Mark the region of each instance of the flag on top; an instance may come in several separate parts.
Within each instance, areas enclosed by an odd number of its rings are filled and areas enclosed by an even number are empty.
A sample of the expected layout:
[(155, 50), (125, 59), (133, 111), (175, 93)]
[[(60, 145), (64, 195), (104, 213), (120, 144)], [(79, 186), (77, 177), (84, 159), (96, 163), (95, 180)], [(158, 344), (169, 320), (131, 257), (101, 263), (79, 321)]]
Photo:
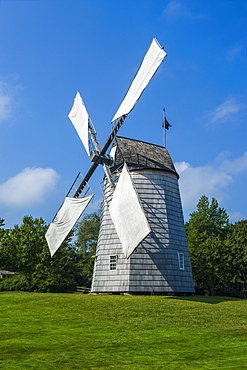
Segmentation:
[(170, 124), (166, 118), (166, 112), (165, 107), (163, 110), (164, 114), (163, 123), (162, 127), (163, 127), (168, 130), (170, 126), (171, 127), (173, 126), (171, 125)]

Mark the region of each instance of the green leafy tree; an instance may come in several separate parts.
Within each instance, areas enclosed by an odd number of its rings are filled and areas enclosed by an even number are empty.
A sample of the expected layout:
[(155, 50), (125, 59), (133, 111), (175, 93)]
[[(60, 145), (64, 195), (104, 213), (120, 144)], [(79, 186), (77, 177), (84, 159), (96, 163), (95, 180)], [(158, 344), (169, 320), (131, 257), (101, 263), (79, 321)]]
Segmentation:
[(95, 255), (99, 231), (100, 221), (100, 216), (101, 210), (97, 210), (99, 211), (89, 214), (85, 215), (82, 219), (77, 225), (75, 233), (76, 239), (75, 245), (76, 245), (77, 256), (78, 260), (77, 264), (78, 270), (78, 277), (77, 277), (79, 285), (83, 286), (90, 287), (92, 279)]
[[(4, 228), (3, 228), (5, 224), (4, 223), (5, 220), (0, 218), (0, 241), (3, 236), (4, 234)], [(0, 247), (1, 249), (1, 244)]]
[(15, 225), (13, 229), (6, 231), (1, 241), (0, 256), (0, 263), (2, 267), (16, 269), (19, 273), (19, 277), (12, 278), (14, 282), (4, 282), (4, 286), (16, 287), (20, 290), (51, 292), (61, 292), (74, 291), (76, 288), (76, 257), (75, 252), (72, 246), (72, 238), (73, 232), (70, 233), (54, 256), (51, 259), (45, 237), (47, 226), (42, 218), (38, 218), (34, 219), (30, 216), (25, 216), (21, 225)]
[(75, 291), (77, 286), (76, 279), (77, 270), (76, 263), (76, 255), (75, 250), (72, 245), (73, 230), (71, 231), (55, 254), (51, 257), (46, 244), (43, 251), (40, 255), (40, 259), (39, 263), (36, 267), (35, 279), (35, 283), (34, 285), (36, 290), (42, 292), (64, 292)]
[(243, 220), (235, 223), (232, 227), (231, 241), (232, 247), (232, 274), (233, 272), (232, 282), (236, 284), (236, 289), (240, 291), (242, 290), (247, 291), (247, 220)]
[(4, 227), (5, 224), (4, 223), (5, 220), (0, 218), (0, 267), (4, 266), (3, 265), (2, 254), (3, 256), (2, 250), (3, 252), (3, 247), (2, 240), (6, 232), (3, 227)]
[(0, 266), (6, 268), (14, 269), (18, 269), (18, 257), (17, 259), (18, 253), (18, 245), (16, 245), (10, 229), (6, 230), (2, 230), (0, 242)]
[(5, 225), (4, 222), (5, 220), (0, 218), (0, 228), (1, 228)]
[(31, 291), (33, 287), (33, 278), (36, 270), (36, 266), (39, 262), (41, 253), (43, 250), (45, 243), (44, 237), (47, 227), (42, 219), (34, 219), (30, 216), (24, 216), (21, 226), (15, 225), (13, 229), (5, 236), (3, 246), (3, 257), (5, 266), (9, 268), (17, 269), (21, 274), (25, 276), (27, 283), (28, 291)]
[(196, 287), (199, 287), (208, 290), (210, 294), (214, 294), (217, 292), (226, 291), (231, 277), (231, 244), (229, 236), (230, 228), (229, 217), (226, 211), (218, 206), (217, 200), (213, 197), (210, 205), (208, 198), (204, 195), (200, 199), (197, 205), (197, 211), (190, 214), (190, 218), (186, 225), (187, 236), (192, 265), (193, 274)]

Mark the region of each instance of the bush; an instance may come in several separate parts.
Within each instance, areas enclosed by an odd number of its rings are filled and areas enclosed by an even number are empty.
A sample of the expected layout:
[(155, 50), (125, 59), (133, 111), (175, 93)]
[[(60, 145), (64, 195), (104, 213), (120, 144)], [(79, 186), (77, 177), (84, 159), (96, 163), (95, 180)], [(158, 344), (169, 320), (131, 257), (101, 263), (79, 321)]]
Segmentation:
[(20, 274), (16, 274), (5, 278), (0, 281), (0, 291), (28, 291), (28, 284), (27, 280), (24, 276)]

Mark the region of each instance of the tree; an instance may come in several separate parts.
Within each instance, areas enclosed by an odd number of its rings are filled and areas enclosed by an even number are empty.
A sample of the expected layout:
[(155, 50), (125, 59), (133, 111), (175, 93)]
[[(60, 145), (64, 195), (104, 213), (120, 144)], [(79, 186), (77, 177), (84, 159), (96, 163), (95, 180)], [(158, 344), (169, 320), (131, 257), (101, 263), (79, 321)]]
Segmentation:
[(94, 263), (95, 256), (100, 224), (100, 218), (101, 210), (84, 216), (81, 221), (77, 224), (75, 232), (76, 240), (75, 244), (76, 246), (77, 256), (78, 260), (77, 264), (78, 270), (78, 283), (83, 286), (90, 287), (92, 279)]
[(243, 220), (235, 223), (232, 227), (231, 241), (232, 247), (232, 271), (233, 275), (232, 277), (232, 281), (235, 285), (236, 288), (240, 293), (242, 290), (247, 291), (247, 220)]
[(5, 225), (4, 222), (5, 220), (0, 218), (0, 241), (3, 236), (4, 234), (4, 232), (3, 226)]
[[(64, 292), (76, 289), (76, 283), (75, 279), (76, 273), (76, 259), (75, 252), (71, 244), (73, 232), (69, 234), (56, 254), (51, 259), (45, 237), (47, 226), (42, 218), (38, 218), (34, 219), (30, 216), (24, 216), (21, 226), (15, 225), (13, 229), (6, 231), (1, 241), (0, 256), (0, 264), (2, 267), (16, 269), (19, 273), (19, 281), (15, 281), (18, 289), (31, 291), (58, 292)], [(20, 280), (23, 283), (20, 285)]]
[(44, 250), (45, 241), (44, 237), (47, 227), (42, 219), (34, 219), (30, 216), (24, 216), (22, 226), (15, 225), (13, 229), (8, 232), (3, 239), (1, 253), (2, 261), (6, 267), (16, 269), (26, 278), (28, 288), (28, 292), (32, 290), (33, 277), (36, 270), (36, 265), (38, 264), (40, 257), (40, 253)]
[(216, 199), (213, 197), (210, 205), (208, 198), (204, 195), (200, 199), (197, 205), (197, 211), (190, 214), (190, 219), (186, 224), (186, 228), (188, 241), (188, 245), (191, 257), (193, 274), (196, 287), (199, 287), (208, 290), (210, 294), (215, 294), (217, 292), (226, 290), (230, 280), (231, 270), (230, 264), (231, 262), (231, 244), (229, 236), (230, 228), (229, 217), (224, 209), (219, 207)]
[(3, 227), (5, 225), (4, 222), (5, 220), (0, 218), (0, 227)]
[(36, 267), (36, 271), (34, 277), (34, 287), (36, 291), (45, 292), (64, 292), (75, 291), (77, 286), (76, 279), (77, 268), (76, 265), (76, 255), (75, 250), (72, 245), (73, 230), (71, 231), (55, 254), (51, 257), (49, 252), (48, 247), (45, 242), (45, 247), (43, 251), (40, 255), (40, 260)]

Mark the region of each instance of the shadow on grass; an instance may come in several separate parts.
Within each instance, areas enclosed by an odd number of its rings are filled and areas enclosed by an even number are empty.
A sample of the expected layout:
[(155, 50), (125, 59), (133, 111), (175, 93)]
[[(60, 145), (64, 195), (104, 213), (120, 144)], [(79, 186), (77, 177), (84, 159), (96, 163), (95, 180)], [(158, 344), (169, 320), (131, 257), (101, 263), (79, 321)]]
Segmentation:
[(212, 304), (218, 304), (223, 302), (232, 301), (239, 301), (244, 300), (240, 298), (221, 296), (179, 296), (174, 296), (172, 297), (167, 297), (167, 299), (184, 300), (198, 302)]

